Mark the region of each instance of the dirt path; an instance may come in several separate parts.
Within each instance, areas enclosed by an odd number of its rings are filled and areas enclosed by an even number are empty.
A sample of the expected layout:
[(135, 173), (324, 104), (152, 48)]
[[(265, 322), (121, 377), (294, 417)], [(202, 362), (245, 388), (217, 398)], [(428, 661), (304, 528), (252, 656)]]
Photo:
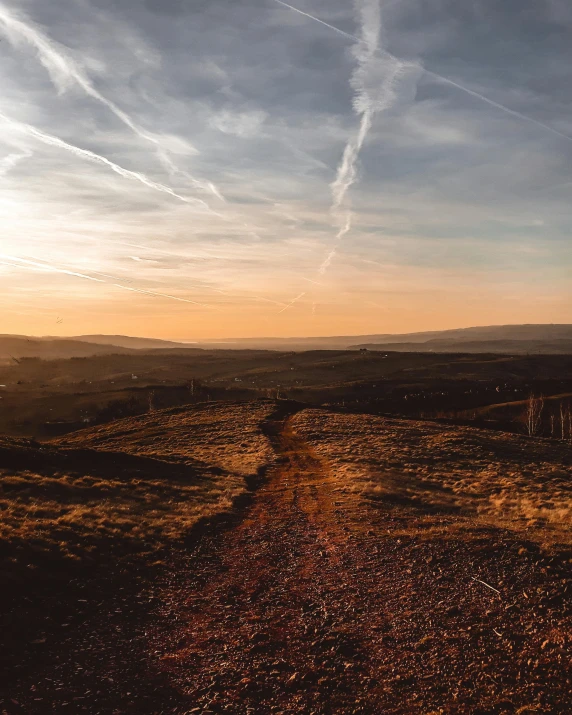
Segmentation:
[[(137, 598), (153, 605), (135, 612), (127, 594), (119, 608), (110, 607), (71, 644), (76, 662), (75, 686), (70, 687), (68, 665), (58, 672), (67, 708), (49, 683), (37, 688), (42, 698), (36, 707), (6, 708), (5, 712), (177, 713), (296, 714), (436, 714), (572, 713), (569, 661), (570, 605), (563, 594), (565, 575), (561, 562), (551, 562), (502, 531), (476, 529), (465, 539), (423, 534), (414, 529), (415, 516), (392, 508), (375, 510), (347, 491), (293, 430), (288, 414), (265, 425), (279, 459), (240, 521), (225, 531), (204, 536), (192, 554), (175, 560), (173, 569), (155, 585), (143, 584)], [(474, 577), (499, 588), (498, 594)]]
[(383, 628), (384, 617), (379, 604), (366, 593), (368, 582), (360, 572), (363, 558), (352, 545), (330, 481), (322, 466), (286, 425), (277, 422), (268, 426), (281, 461), (271, 472), (244, 521), (214, 548), (204, 545), (205, 553), (195, 561), (193, 588), (187, 582), (173, 598), (174, 608), (164, 616), (183, 624), (173, 635), (177, 646), (165, 649), (162, 662), (179, 689), (185, 692), (201, 711), (259, 712), (369, 712), (360, 701), (371, 680), (370, 643), (373, 625)]

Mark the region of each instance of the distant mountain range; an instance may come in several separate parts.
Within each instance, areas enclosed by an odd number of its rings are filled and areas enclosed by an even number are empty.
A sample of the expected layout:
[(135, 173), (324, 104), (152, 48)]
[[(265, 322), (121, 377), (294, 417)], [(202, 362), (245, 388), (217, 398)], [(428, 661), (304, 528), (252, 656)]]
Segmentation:
[(567, 324), (489, 326), (402, 334), (379, 334), (356, 336), (313, 337), (295, 338), (248, 338), (229, 340), (206, 340), (190, 343), (115, 335), (85, 335), (66, 338), (54, 337), (33, 337), (13, 335), (0, 335), (0, 359), (35, 357), (47, 359), (82, 357), (105, 354), (122, 354), (134, 352), (155, 350), (226, 349), (254, 349), (291, 351), (363, 349), (408, 352), (430, 352), (451, 353), (455, 352), (521, 354), (525, 353), (572, 354), (572, 324)]

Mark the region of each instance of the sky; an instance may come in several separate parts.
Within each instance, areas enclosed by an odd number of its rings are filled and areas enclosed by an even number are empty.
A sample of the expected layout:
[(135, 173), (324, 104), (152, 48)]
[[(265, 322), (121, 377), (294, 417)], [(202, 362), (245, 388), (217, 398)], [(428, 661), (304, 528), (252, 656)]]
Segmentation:
[(256, 336), (314, 336), (405, 332), (491, 324), (572, 322), (571, 196), (572, 192), (572, 4), (567, 0), (296, 0), (25, 0), (0, 0), (0, 332), (35, 335), (124, 334), (187, 340)]

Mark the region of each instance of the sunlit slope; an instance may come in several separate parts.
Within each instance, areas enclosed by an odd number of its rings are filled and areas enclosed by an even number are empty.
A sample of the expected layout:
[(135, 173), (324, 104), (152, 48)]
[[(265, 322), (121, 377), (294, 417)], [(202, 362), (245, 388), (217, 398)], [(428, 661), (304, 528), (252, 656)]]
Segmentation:
[(113, 422), (73, 433), (55, 441), (61, 446), (86, 448), (145, 456), (167, 461), (174, 461), (192, 465), (197, 462), (204, 462), (228, 471), (243, 475), (253, 474), (272, 458), (272, 450), (260, 426), (275, 408), (275, 403), (268, 400), (249, 402), (223, 403), (209, 403), (150, 412), (142, 416)]
[(260, 425), (275, 407), (270, 401), (252, 405), (236, 404), (209, 405), (157, 412), (135, 419), (118, 420), (101, 428), (79, 432), (59, 444), (43, 445), (24, 439), (0, 438), (0, 570), (9, 580), (34, 580), (42, 573), (49, 575), (55, 564), (73, 566), (106, 558), (110, 555), (151, 554), (184, 540), (199, 521), (231, 510), (239, 497), (250, 489), (249, 477), (254, 477), (273, 454)]
[[(474, 525), (476, 521), (526, 532), (533, 538), (569, 542), (572, 531), (572, 448), (560, 442), (472, 428), (360, 415), (338, 414), (321, 410), (306, 410), (293, 417), (292, 426), (327, 463), (344, 490), (360, 493), (368, 502), (401, 510), (411, 518), (429, 527)], [(439, 520), (438, 516), (452, 517), (449, 522)]]

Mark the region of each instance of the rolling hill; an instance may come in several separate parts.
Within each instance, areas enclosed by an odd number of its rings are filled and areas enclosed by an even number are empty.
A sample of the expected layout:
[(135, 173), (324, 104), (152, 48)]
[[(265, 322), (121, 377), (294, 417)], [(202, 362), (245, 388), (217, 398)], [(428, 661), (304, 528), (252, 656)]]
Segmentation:
[(172, 341), (117, 335), (85, 335), (66, 338), (58, 337), (32, 337), (12, 335), (0, 335), (0, 359), (11, 356), (51, 358), (87, 356), (112, 352), (163, 350), (217, 349), (226, 350), (273, 350), (286, 351), (366, 349), (411, 352), (456, 352), (475, 353), (492, 352), (511, 354), (535, 353), (544, 354), (572, 354), (572, 324), (531, 324), (525, 325), (487, 326), (402, 334), (376, 334), (356, 336), (306, 337), (278, 338), (274, 337), (197, 340), (193, 342)]

